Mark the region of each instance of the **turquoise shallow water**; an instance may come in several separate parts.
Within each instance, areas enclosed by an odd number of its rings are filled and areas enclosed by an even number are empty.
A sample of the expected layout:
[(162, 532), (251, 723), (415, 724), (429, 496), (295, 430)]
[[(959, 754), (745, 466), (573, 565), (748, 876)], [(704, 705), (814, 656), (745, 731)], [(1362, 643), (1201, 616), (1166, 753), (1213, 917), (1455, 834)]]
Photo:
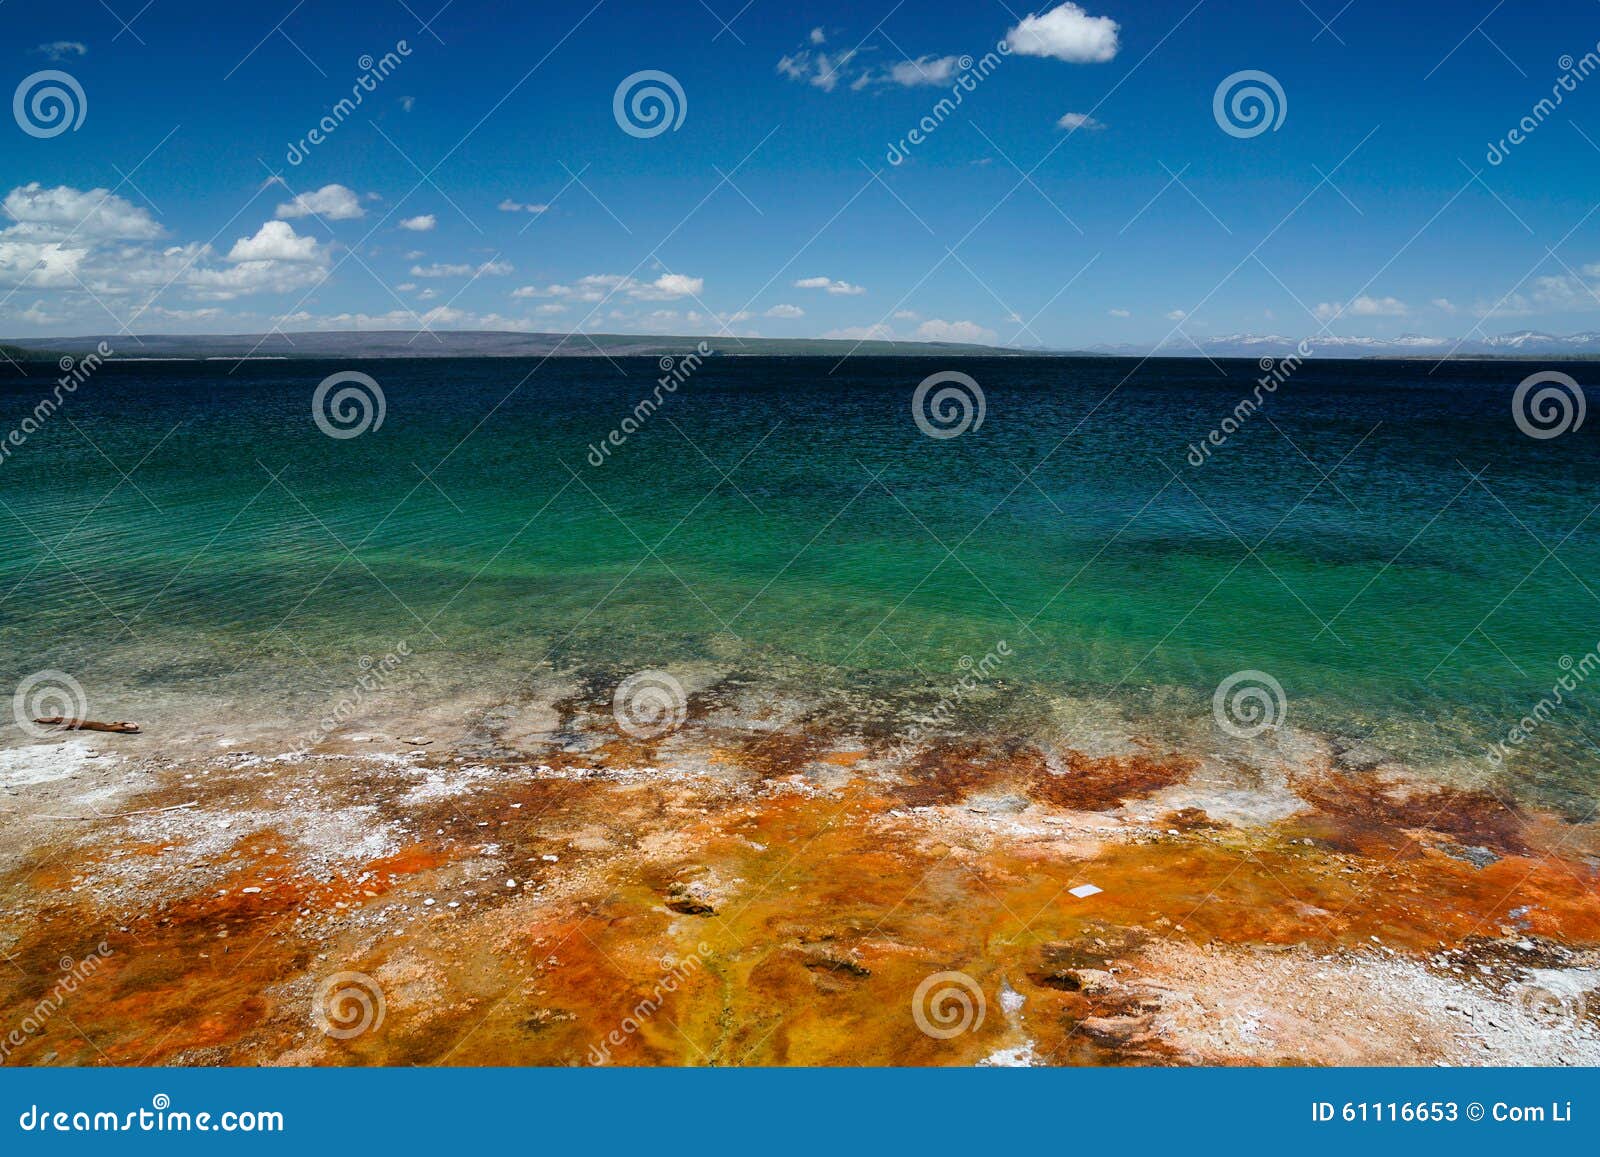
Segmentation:
[[(1212, 690), (1233, 671), (1265, 670), (1283, 686), (1291, 722), (1337, 735), (1367, 735), (1410, 760), (1477, 765), (1513, 787), (1581, 808), (1600, 783), (1596, 696), (1583, 685), (1496, 769), (1482, 755), (1600, 640), (1600, 548), (1590, 514), (1600, 495), (1596, 424), (1541, 442), (1512, 423), (1512, 389), (1535, 365), (1309, 361), (1199, 468), (1185, 459), (1261, 376), (1255, 362), (1022, 359), (951, 362), (982, 385), (983, 424), (949, 440), (926, 437), (911, 418), (912, 390), (941, 364), (909, 359), (710, 359), (596, 467), (589, 452), (649, 394), (661, 372), (652, 359), (378, 361), (362, 365), (384, 391), (384, 423), (353, 439), (328, 438), (312, 420), (312, 391), (337, 363), (129, 363), (103, 368), (0, 465), (0, 677), (8, 687), (41, 668), (71, 672), (103, 716), (183, 699), (229, 714), (314, 712), (359, 672), (359, 659), (409, 643), (416, 695), (518, 689), (550, 669), (616, 673), (702, 662), (822, 689), (942, 688), (1005, 639), (1004, 693), (983, 700), (1008, 722), (1061, 697), (1096, 702), (1139, 728), (1209, 713)], [(0, 383), (0, 426), (16, 427), (52, 381), (41, 377)]]

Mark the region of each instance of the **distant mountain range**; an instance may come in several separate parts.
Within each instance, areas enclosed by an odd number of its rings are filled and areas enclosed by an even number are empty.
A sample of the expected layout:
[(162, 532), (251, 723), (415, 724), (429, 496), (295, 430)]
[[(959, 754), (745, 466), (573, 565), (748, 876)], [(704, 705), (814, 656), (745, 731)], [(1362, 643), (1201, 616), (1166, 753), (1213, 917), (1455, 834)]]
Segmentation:
[[(703, 346), (716, 356), (891, 356), (998, 357), (1043, 356), (1277, 358), (1294, 353), (1302, 339), (1295, 336), (1243, 334), (1188, 339), (1177, 335), (1156, 345), (1124, 343), (1065, 350), (914, 341), (763, 338), (537, 333), (494, 331), (319, 331), (315, 332), (229, 335), (99, 335), (47, 338), (10, 338), (0, 345), (0, 357), (22, 361), (56, 360), (62, 355), (84, 356), (104, 341), (115, 359), (333, 359), (439, 357), (682, 357)], [(1600, 357), (1600, 331), (1559, 336), (1530, 330), (1484, 338), (1458, 339), (1409, 334), (1391, 338), (1320, 336), (1307, 340), (1314, 355), (1339, 358), (1569, 358)]]
[(489, 331), (319, 331), (315, 332), (230, 335), (115, 334), (49, 338), (7, 339), (5, 348), (25, 350), (30, 360), (55, 360), (58, 355), (84, 355), (104, 341), (116, 359), (320, 359), (462, 357), (684, 356), (703, 346), (716, 356), (1020, 356), (1029, 351), (999, 347), (940, 342), (856, 341), (851, 340), (540, 333)]
[[(1306, 344), (1316, 354), (1338, 357), (1512, 357), (1600, 355), (1600, 332), (1586, 332), (1561, 336), (1530, 330), (1482, 338), (1457, 339), (1408, 334), (1392, 338), (1346, 337), (1327, 334), (1308, 339)], [(1130, 344), (1093, 346), (1086, 352), (1120, 356), (1178, 356), (1241, 357), (1284, 356), (1296, 350), (1301, 338), (1277, 335), (1236, 334), (1190, 340), (1176, 335), (1155, 346)]]

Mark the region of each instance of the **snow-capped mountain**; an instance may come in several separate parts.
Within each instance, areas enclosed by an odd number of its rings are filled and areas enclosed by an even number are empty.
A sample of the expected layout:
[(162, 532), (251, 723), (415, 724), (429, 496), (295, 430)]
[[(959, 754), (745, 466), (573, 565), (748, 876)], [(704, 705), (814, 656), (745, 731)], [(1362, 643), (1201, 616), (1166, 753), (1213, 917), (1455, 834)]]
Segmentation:
[[(1385, 338), (1325, 334), (1304, 339), (1311, 352), (1343, 357), (1470, 356), (1600, 355), (1600, 331), (1560, 336), (1531, 330), (1484, 337), (1453, 338), (1411, 334)], [(1237, 357), (1285, 356), (1296, 351), (1303, 339), (1285, 335), (1233, 334), (1204, 337), (1176, 334), (1154, 346), (1133, 344), (1103, 344), (1089, 347), (1087, 352), (1126, 355)]]

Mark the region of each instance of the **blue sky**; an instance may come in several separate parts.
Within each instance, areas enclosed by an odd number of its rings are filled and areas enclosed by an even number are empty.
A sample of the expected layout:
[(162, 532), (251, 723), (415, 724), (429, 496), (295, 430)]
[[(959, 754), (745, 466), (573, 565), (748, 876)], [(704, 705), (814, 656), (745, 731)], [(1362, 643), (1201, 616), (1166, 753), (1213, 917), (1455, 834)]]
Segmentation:
[[(1600, 74), (1579, 76), (1600, 38), (1600, 3), (1430, 3), (1107, 0), (1027, 9), (1002, 2), (779, 4), (767, 0), (511, 5), (437, 0), (27, 3), (0, 4), (5, 83), (23, 102), (0, 126), (0, 335), (436, 327), (563, 331), (927, 337), (1064, 347), (1241, 333), (1441, 336), (1600, 329)], [(676, 128), (623, 130), (613, 99), (627, 76), (666, 72), (683, 94)], [(1283, 92), (1277, 128), (1219, 123), (1213, 101), (1225, 77), (1266, 72)], [(82, 123), (64, 129), (26, 98), (61, 82), (39, 72), (65, 73), (82, 93)], [(393, 65), (318, 144), (309, 133), (388, 53)], [(937, 109), (966, 74), (959, 107)]]

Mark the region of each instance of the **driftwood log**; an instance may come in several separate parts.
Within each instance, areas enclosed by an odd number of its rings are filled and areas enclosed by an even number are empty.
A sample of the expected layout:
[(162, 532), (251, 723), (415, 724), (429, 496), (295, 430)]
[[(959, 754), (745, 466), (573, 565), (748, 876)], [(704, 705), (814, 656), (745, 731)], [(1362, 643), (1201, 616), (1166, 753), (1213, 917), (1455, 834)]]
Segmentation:
[(141, 732), (138, 724), (124, 721), (102, 722), (57, 716), (34, 719), (35, 724), (59, 727), (66, 730), (82, 730), (128, 734), (135, 734)]

